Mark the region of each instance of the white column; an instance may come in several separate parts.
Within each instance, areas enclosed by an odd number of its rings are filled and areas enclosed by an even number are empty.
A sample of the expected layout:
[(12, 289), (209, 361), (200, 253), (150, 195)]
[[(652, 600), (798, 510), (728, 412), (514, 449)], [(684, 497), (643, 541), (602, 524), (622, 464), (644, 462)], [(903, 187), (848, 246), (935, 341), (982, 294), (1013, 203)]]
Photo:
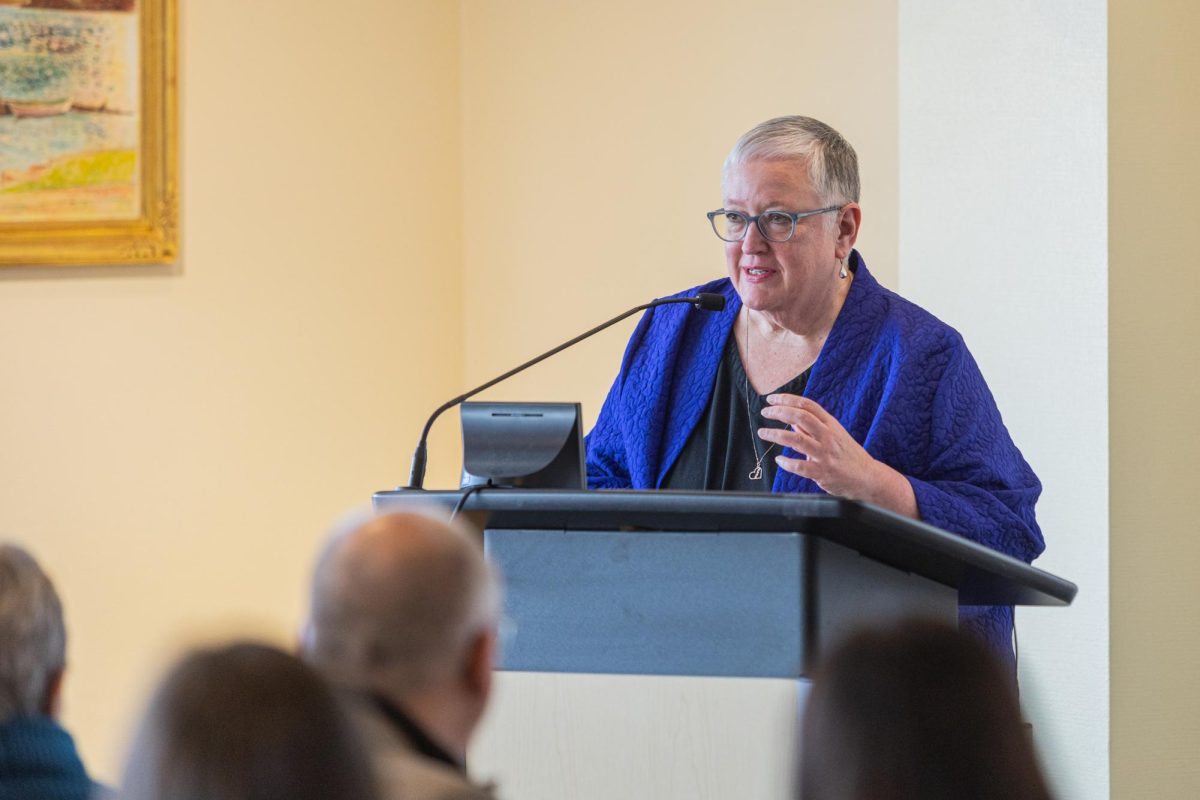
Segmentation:
[(1104, 0), (1018, 1), (1014, 2), (903, 0), (899, 3), (900, 212), (900, 291), (961, 331), (991, 386), (1010, 432), (1045, 485), (1038, 513), (1048, 547), (1036, 565), (1079, 583), (1079, 597), (1070, 609), (1018, 609), (1022, 700), (1048, 771), (1060, 797), (1106, 798), (1109, 793), (1107, 235), (1107, 9)]

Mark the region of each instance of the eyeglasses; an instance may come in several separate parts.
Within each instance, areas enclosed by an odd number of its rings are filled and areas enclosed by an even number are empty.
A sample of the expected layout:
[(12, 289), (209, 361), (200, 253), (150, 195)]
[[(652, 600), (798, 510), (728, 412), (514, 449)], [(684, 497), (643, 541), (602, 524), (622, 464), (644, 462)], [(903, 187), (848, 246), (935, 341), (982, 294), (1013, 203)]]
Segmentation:
[(787, 242), (794, 236), (797, 220), (840, 210), (841, 206), (831, 206), (817, 210), (800, 212), (789, 212), (777, 210), (768, 211), (752, 216), (740, 212), (724, 209), (719, 209), (706, 214), (717, 236), (727, 242), (738, 242), (745, 238), (752, 223), (756, 225), (760, 233), (766, 240), (778, 243)]

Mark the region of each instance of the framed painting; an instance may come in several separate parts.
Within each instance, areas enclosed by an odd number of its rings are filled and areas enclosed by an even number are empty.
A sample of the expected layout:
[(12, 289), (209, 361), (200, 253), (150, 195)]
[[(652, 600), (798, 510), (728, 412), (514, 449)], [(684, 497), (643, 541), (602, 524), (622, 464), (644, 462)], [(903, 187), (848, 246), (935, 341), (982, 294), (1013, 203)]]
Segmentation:
[(0, 0), (0, 265), (162, 264), (175, 259), (178, 243), (176, 32), (176, 0)]

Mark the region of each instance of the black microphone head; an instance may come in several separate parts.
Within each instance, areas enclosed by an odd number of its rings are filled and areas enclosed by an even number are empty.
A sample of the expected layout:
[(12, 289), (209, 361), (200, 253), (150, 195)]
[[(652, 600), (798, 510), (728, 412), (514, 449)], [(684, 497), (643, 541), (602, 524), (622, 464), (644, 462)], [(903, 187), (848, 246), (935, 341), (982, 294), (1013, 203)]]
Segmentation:
[(726, 297), (718, 293), (713, 293), (701, 292), (697, 296), (696, 308), (707, 311), (721, 311), (725, 309), (726, 303)]

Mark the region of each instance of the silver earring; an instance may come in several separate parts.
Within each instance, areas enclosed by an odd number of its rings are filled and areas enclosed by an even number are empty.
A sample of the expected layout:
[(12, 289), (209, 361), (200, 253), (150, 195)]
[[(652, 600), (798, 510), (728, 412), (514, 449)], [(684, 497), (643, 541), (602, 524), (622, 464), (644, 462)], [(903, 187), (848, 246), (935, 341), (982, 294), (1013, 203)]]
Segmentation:
[(840, 259), (839, 261), (840, 265), (839, 276), (840, 279), (845, 280), (848, 276), (848, 272), (846, 266), (846, 259)]

